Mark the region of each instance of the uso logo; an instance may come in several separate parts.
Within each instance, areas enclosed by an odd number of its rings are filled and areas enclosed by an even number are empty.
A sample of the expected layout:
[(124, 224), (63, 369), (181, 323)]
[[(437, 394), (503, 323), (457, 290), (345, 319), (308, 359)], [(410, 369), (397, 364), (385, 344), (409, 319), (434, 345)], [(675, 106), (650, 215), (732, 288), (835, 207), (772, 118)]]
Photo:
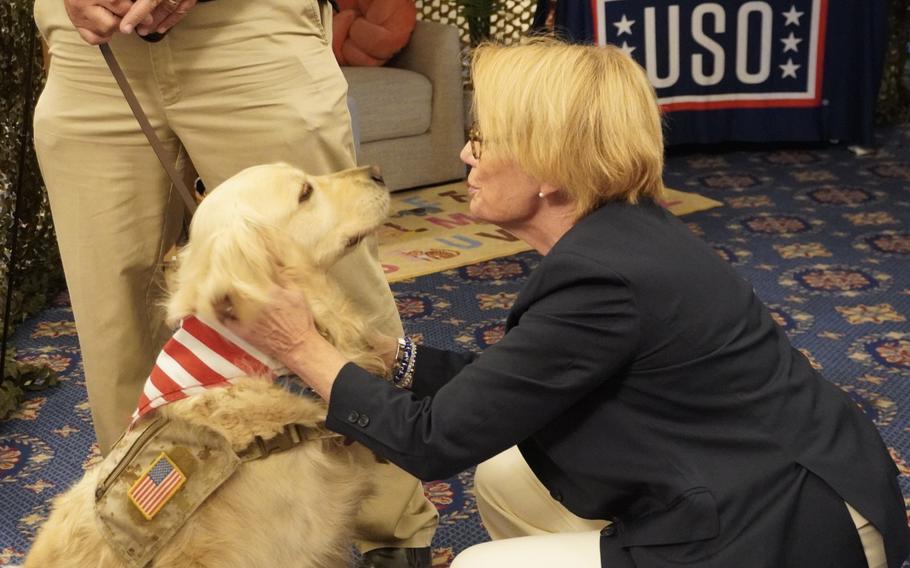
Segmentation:
[(616, 45), (644, 66), (664, 111), (707, 109), (782, 107), (812, 107), (822, 105), (821, 90), (828, 0), (725, 0), (723, 4), (701, 0), (677, 0), (672, 3), (659, 0), (593, 0), (596, 18), (597, 43)]

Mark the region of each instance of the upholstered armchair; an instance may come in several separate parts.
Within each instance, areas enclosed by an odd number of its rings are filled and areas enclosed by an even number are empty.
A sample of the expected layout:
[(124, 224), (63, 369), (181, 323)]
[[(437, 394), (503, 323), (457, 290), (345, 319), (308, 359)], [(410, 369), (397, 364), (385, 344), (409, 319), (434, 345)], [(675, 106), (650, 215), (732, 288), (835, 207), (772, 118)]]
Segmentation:
[(461, 45), (457, 28), (429, 21), (418, 20), (408, 45), (383, 67), (341, 67), (349, 83), (349, 101), (355, 134), (358, 144), (358, 163), (379, 165), (389, 189), (396, 190), (440, 183), (464, 177), (465, 169), (457, 156), (465, 141), (464, 104), (462, 80)]

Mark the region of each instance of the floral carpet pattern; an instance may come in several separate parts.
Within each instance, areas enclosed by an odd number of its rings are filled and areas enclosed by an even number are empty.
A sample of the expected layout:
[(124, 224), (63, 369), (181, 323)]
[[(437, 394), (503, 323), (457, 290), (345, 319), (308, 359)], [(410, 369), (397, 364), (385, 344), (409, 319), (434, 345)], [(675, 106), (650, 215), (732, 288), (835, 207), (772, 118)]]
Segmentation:
[[(910, 224), (910, 128), (880, 131), (876, 153), (860, 157), (841, 146), (772, 150), (757, 149), (679, 154), (668, 159), (665, 182), (671, 187), (699, 193), (722, 202), (725, 206), (684, 216), (684, 221), (749, 281), (800, 350), (831, 381), (844, 390), (875, 421), (901, 473), (900, 481), (910, 509)], [(21, 326), (13, 338), (20, 360), (49, 362), (62, 375), (61, 385), (32, 395), (18, 413), (0, 425), (0, 566), (21, 561), (37, 528), (47, 514), (48, 500), (71, 484), (97, 458), (72, 315), (65, 294), (39, 316)], [(540, 258), (534, 253), (520, 254), (395, 283), (393, 288), (407, 331), (418, 341), (439, 347), (477, 351), (495, 343), (503, 334), (503, 319), (521, 286)], [(425, 483), (426, 492), (439, 509), (441, 521), (434, 542), (434, 565), (445, 566), (465, 547), (488, 539), (478, 516), (472, 490), (473, 472), (469, 470), (449, 479)]]

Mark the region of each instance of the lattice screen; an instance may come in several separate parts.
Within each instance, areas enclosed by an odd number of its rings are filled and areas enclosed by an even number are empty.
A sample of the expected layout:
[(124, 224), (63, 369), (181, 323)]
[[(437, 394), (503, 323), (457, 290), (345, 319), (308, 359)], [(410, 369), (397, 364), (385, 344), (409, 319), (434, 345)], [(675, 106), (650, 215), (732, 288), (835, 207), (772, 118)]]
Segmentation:
[[(536, 0), (503, 0), (501, 10), (491, 18), (491, 33), (492, 39), (509, 43), (513, 42), (528, 32), (533, 21), (537, 4)], [(452, 0), (415, 0), (419, 18), (457, 26), (461, 30), (463, 46), (469, 45), (468, 27), (466, 22), (459, 12), (457, 4)]]

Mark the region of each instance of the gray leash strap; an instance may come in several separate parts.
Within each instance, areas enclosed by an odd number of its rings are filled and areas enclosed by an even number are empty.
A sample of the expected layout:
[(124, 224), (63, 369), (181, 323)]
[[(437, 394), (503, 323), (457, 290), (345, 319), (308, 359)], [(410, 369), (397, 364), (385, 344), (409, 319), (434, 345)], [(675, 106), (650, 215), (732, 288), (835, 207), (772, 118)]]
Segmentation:
[(153, 149), (158, 159), (183, 201), (190, 219), (195, 212), (197, 204), (193, 194), (183, 181), (173, 165), (168, 159), (167, 154), (149, 121), (108, 44), (101, 44), (100, 49), (104, 58), (141, 128)]

